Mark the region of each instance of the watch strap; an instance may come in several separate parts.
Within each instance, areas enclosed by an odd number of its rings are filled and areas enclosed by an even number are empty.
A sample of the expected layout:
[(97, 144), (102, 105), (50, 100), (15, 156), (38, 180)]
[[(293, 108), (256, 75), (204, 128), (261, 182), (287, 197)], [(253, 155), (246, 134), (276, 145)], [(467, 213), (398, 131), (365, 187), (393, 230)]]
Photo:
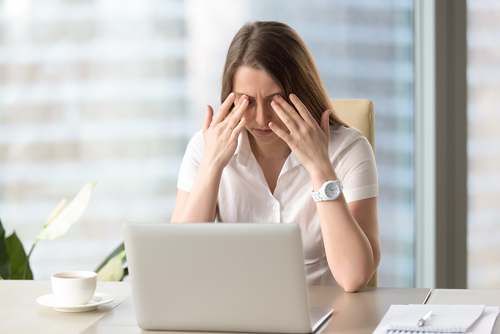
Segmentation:
[(314, 201), (317, 202), (324, 201), (326, 200), (319, 191), (316, 192), (312, 191), (311, 195)]

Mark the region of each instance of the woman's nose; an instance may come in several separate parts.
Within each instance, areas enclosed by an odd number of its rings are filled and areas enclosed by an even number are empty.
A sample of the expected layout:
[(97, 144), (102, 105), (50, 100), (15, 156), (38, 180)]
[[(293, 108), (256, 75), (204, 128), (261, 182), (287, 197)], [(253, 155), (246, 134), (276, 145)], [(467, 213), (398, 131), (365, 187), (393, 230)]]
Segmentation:
[(273, 111), (270, 105), (266, 105), (265, 103), (259, 103), (257, 104), (256, 113), (256, 122), (261, 125), (267, 125), (271, 120), (271, 114)]

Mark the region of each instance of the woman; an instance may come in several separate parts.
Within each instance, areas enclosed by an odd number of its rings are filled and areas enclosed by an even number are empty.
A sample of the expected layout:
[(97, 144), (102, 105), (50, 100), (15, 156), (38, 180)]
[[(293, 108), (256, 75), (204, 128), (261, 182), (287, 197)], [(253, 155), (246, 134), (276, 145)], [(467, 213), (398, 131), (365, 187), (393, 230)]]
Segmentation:
[(377, 205), (378, 187), (375, 160), (369, 143), (357, 130), (349, 128), (330, 111), (330, 103), (316, 67), (304, 42), (292, 28), (279, 22), (255, 22), (244, 25), (235, 36), (229, 48), (224, 69), (221, 98), (222, 104), (215, 116), (212, 108), (208, 105), (202, 131), (195, 135), (187, 148), (179, 176), (177, 198), (171, 222), (233, 222), (298, 223), (301, 227), (305, 256), (307, 280), (310, 285), (334, 285), (336, 280), (346, 291), (353, 292), (364, 287), (378, 266), (380, 259), (380, 244), (378, 230)]

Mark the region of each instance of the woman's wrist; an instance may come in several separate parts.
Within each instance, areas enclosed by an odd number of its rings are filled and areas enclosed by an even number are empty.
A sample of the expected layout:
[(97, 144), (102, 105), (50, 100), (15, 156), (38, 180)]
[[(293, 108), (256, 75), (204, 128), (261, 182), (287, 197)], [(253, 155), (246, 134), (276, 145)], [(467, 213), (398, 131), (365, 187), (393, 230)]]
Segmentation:
[(201, 163), (199, 168), (198, 173), (201, 173), (205, 177), (212, 179), (219, 179), (222, 174), (222, 172), (225, 166), (222, 166), (222, 167), (218, 164), (214, 163), (211, 161), (206, 161), (204, 158)]
[(332, 165), (329, 162), (329, 164), (322, 166), (318, 166), (309, 172), (311, 179), (313, 187), (313, 190), (317, 191), (326, 181), (332, 180), (336, 180), (337, 176)]

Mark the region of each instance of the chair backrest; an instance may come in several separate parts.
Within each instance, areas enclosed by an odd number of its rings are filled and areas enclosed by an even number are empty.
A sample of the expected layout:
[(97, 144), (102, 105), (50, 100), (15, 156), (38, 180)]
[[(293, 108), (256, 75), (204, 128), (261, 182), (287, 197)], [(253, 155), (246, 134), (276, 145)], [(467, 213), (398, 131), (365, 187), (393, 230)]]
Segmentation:
[(330, 100), (335, 111), (339, 118), (345, 122), (350, 126), (360, 130), (370, 143), (375, 154), (375, 127), (374, 110), (373, 101), (366, 99), (332, 99)]
[[(331, 103), (334, 110), (339, 118), (350, 126), (360, 130), (363, 135), (367, 138), (371, 145), (375, 154), (375, 127), (374, 110), (373, 101), (366, 99), (330, 99)], [(378, 285), (378, 269), (373, 275), (367, 285), (375, 287)]]

